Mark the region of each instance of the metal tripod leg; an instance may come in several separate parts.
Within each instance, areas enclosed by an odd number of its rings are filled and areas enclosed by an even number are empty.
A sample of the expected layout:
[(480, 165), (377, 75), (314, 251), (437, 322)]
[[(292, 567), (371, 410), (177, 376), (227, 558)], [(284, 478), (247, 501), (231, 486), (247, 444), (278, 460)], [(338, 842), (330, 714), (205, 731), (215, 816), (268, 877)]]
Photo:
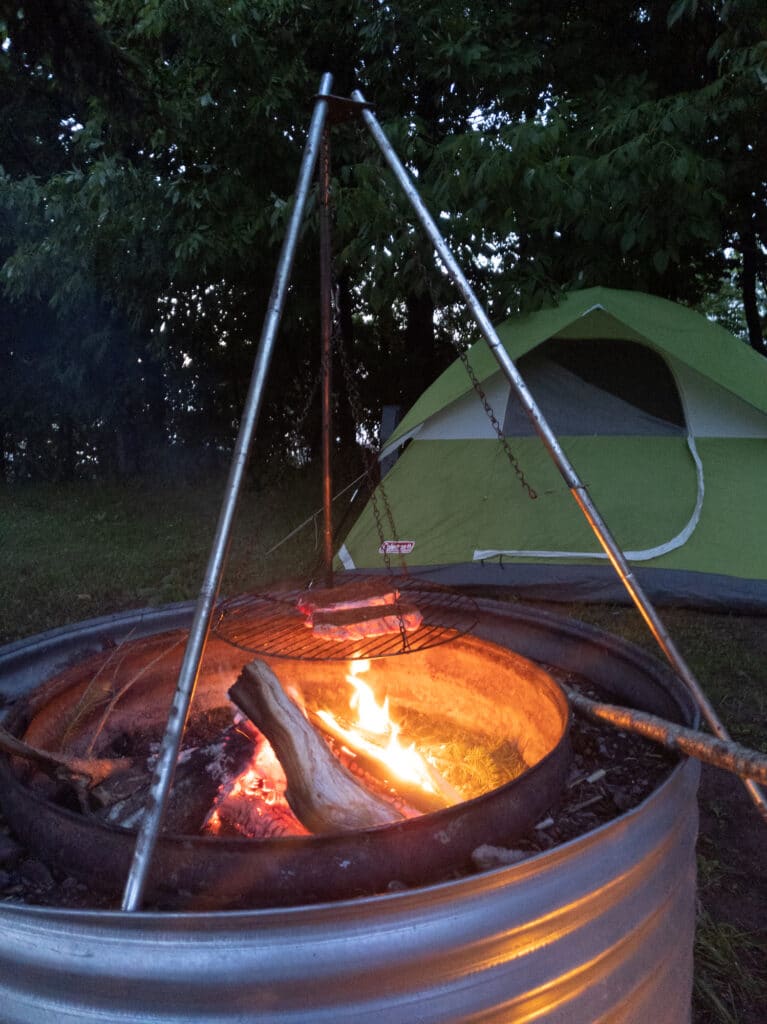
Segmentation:
[(220, 587), (232, 526), (246, 466), (262, 402), (266, 379), (285, 302), (305, 204), (312, 178), (327, 114), (328, 102), (326, 96), (332, 85), (332, 75), (325, 74), (315, 104), (294, 198), (294, 205), (280, 255), (247, 397), (214, 539), (194, 616), (149, 795), (123, 897), (122, 910), (133, 911), (140, 908), (147, 878), (172, 783), (181, 742), (208, 637), (213, 609)]
[[(581, 481), (496, 332), (490, 320), (426, 207), (412, 181), (361, 93), (356, 90), (351, 97), (361, 105), (360, 113), (415, 211), (416, 215), (469, 308), (502, 371), (508, 380), (590, 526), (620, 579), (666, 657), (687, 686), (712, 731), (722, 740), (730, 740), (729, 734), (693, 673), (678, 650), (655, 609), (635, 578), (625, 557), (593, 502), (585, 485)], [(767, 799), (761, 788), (751, 780), (745, 780), (744, 784), (764, 821), (767, 822)]]

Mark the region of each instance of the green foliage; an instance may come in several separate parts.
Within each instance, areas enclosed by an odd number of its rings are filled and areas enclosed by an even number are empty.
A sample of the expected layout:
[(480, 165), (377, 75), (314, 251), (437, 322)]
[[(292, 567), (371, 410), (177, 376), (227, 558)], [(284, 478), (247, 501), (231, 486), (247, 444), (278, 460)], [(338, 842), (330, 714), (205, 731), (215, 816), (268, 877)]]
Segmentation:
[[(729, 252), (735, 252), (750, 342), (760, 348), (758, 293), (764, 285), (767, 193), (764, 124), (767, 107), (765, 11), (759, 0), (687, 0), (589, 5), (442, 1), (371, 5), (360, 0), (331, 0), (319, 10), (297, 0), (221, 3), (211, 0), (1, 1), (0, 14), (9, 37), (0, 66), (0, 285), (19, 311), (51, 310), (58, 330), (83, 307), (104, 309), (103, 329), (131, 330), (136, 359), (151, 351), (156, 394), (165, 393), (156, 415), (167, 435), (214, 447), (231, 444), (290, 206), (311, 106), (322, 71), (333, 70), (338, 94), (360, 87), (369, 99), (495, 318), (557, 296), (560, 289), (597, 283), (641, 288), (694, 303), (733, 278)], [(454, 297), (368, 136), (354, 123), (333, 132), (336, 270), (349, 308), (344, 337), (359, 384), (365, 427), (372, 432), (382, 401), (410, 402), (452, 355), (426, 308), (444, 309)], [(311, 201), (261, 431), (268, 451), (282, 452), (317, 370), (317, 209)], [(88, 347), (66, 342), (75, 363), (88, 359)], [(340, 429), (346, 439), (355, 433), (347, 416)], [(312, 412), (303, 440), (317, 423)]]

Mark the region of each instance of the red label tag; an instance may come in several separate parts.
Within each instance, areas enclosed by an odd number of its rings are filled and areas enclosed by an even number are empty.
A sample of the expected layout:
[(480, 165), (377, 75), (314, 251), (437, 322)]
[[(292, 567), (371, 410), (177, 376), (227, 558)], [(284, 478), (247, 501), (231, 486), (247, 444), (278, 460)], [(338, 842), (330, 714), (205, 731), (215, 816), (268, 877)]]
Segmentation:
[(408, 554), (412, 552), (415, 545), (415, 541), (404, 541), (388, 540), (382, 542), (379, 548), (379, 554)]

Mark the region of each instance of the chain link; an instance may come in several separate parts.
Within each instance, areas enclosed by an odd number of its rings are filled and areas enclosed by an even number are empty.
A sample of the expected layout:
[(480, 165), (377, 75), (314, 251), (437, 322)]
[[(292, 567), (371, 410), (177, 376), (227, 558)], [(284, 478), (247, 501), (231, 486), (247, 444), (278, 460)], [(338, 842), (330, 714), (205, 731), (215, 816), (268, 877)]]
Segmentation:
[(474, 389), (482, 403), (486, 414), (520, 483), (527, 493), (529, 498), (533, 500), (537, 499), (537, 493), (528, 481), (515, 454), (512, 450), (490, 403), (468, 358), (466, 351), (457, 345), (459, 356), (466, 370)]
[[(391, 531), (393, 541), (398, 538), (390, 503), (382, 480), (376, 481), (373, 469), (376, 462), (375, 458), (366, 453), (363, 457), (375, 524), (385, 568), (390, 577), (394, 578), (394, 570), (389, 553), (386, 547), (386, 540), (378, 496), (380, 496)], [(332, 347), (338, 352), (355, 426), (358, 430), (362, 423), (362, 405), (356, 379), (351, 367), (341, 334), (338, 311), (338, 292), (336, 287), (334, 290)], [(394, 604), (397, 614), (403, 652), (411, 650), (403, 615), (398, 601)], [(407, 575), (408, 570), (404, 555), (399, 555), (403, 571)]]
[[(338, 353), (340, 361), (354, 421), (356, 429), (362, 424), (362, 405), (356, 379), (351, 367), (341, 335), (337, 313), (338, 305), (334, 300), (333, 309), (333, 344)], [(371, 497), (376, 525), (381, 547), (384, 548), (385, 536), (381, 513), (378, 503), (376, 491), (380, 494), (384, 509), (394, 540), (398, 539), (391, 507), (382, 481), (376, 482), (373, 470), (375, 459), (365, 455), (365, 470)], [(382, 553), (387, 570), (392, 571), (388, 552), (384, 549)], [(406, 571), (405, 559), (400, 555), (403, 567)]]
[[(530, 499), (534, 500), (538, 497), (537, 493), (526, 478), (523, 470), (506, 437), (494, 411), (469, 360), (467, 352), (462, 346), (458, 336), (458, 332), (455, 317), (456, 307), (443, 306), (446, 323), (444, 333), (457, 352), (463, 364), (474, 390), (482, 403), (485, 412), (517, 478)], [(430, 279), (427, 279), (427, 286), (434, 309), (438, 308), (436, 294)]]

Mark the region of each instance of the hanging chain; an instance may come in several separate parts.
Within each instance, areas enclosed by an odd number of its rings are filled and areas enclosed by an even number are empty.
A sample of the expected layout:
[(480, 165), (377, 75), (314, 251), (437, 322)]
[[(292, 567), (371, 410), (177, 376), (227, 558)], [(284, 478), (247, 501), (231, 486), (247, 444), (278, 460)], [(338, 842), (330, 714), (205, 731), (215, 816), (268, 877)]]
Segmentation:
[(512, 450), (483, 388), (468, 358), (467, 351), (457, 345), (460, 358), (466, 370), (474, 389), (483, 405), (486, 414), (502, 446), (510, 464), (521, 485), (527, 493), (529, 498), (533, 500), (537, 499), (537, 493), (528, 481), (516, 456)]
[[(376, 483), (373, 467), (376, 460), (366, 452), (363, 456), (376, 529), (387, 575), (394, 579), (394, 570), (386, 544), (386, 540), (378, 496), (380, 496), (394, 540), (398, 540), (392, 512), (382, 479)], [(340, 329), (338, 290), (337, 285), (334, 289), (333, 314), (333, 347), (338, 353), (356, 429), (362, 424), (362, 406), (356, 379), (350, 364)], [(403, 653), (411, 650), (403, 613), (397, 600), (394, 605), (397, 615)], [(403, 570), (406, 575), (408, 571), (404, 555), (399, 555)]]
[[(393, 572), (389, 554), (385, 547), (385, 535), (381, 511), (378, 501), (379, 495), (384, 508), (384, 512), (394, 539), (398, 540), (392, 510), (382, 481), (376, 482), (373, 470), (375, 459), (365, 454), (365, 470), (368, 483), (377, 531), (386, 568), (389, 572)], [(351, 367), (341, 334), (338, 313), (337, 288), (334, 292), (335, 300), (333, 306), (333, 344), (338, 353), (355, 425), (358, 429), (362, 422), (362, 405), (356, 379)], [(403, 556), (400, 556), (404, 571), (408, 570)]]
[(313, 404), (321, 383), (321, 376), (317, 376), (314, 381), (304, 404), (301, 410), (293, 422), (293, 430), (298, 435), (300, 434)]
[[(446, 333), (450, 342), (456, 350), (470, 380), (472, 386), (480, 400), (489, 421), (519, 482), (531, 500), (537, 499), (538, 495), (527, 479), (517, 457), (511, 448), (500, 423), (480, 382), (469, 360), (467, 350), (462, 347), (455, 328), (455, 323), (450, 323), (452, 310), (448, 305), (445, 317), (448, 322)], [(433, 307), (437, 309), (436, 297), (430, 280), (427, 284)]]

